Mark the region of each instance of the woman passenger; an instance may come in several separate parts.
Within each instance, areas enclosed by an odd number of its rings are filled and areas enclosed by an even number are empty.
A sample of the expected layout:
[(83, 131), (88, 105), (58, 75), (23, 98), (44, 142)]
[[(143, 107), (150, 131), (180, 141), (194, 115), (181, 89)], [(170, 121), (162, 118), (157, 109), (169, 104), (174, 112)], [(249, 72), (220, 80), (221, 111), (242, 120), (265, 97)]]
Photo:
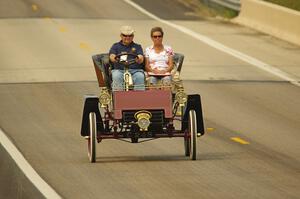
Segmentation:
[(150, 86), (158, 85), (157, 84), (159, 79), (161, 81), (162, 85), (167, 87), (170, 86), (171, 82), (171, 72), (173, 68), (173, 57), (174, 53), (171, 47), (162, 43), (163, 39), (164, 33), (161, 27), (156, 27), (152, 28), (150, 33), (153, 44), (145, 49), (145, 66), (147, 73), (148, 71)]

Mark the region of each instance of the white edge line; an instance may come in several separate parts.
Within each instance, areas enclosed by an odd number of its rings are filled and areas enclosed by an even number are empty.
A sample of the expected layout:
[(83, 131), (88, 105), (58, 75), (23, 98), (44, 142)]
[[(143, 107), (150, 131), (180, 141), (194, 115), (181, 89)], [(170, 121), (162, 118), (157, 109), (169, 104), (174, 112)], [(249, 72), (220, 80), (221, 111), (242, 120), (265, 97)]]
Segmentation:
[(187, 28), (162, 19), (149, 12), (140, 6), (130, 0), (122, 0), (125, 2), (129, 4), (141, 12), (153, 19), (172, 27), (204, 43), (221, 51), (237, 58), (258, 68), (274, 75), (297, 86), (300, 86), (300, 82), (291, 75), (277, 68), (252, 57), (241, 52), (228, 47), (210, 38), (193, 31)]
[(45, 182), (31, 166), (24, 157), (21, 153), (14, 145), (0, 128), (0, 144), (3, 144), (2, 145), (12, 158), (25, 175), (33, 184), (46, 198), (57, 199), (61, 199), (61, 196), (58, 195), (53, 188), (49, 187), (51, 186)]

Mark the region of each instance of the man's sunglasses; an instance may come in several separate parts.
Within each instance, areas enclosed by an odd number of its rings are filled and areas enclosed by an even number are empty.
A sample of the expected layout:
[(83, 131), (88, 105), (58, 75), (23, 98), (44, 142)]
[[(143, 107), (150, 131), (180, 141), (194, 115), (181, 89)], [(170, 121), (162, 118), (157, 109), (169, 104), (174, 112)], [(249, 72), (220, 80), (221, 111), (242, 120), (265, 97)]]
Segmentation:
[(133, 34), (129, 35), (122, 34), (123, 37), (133, 37)]
[(155, 35), (151, 36), (154, 38), (162, 38), (162, 35)]

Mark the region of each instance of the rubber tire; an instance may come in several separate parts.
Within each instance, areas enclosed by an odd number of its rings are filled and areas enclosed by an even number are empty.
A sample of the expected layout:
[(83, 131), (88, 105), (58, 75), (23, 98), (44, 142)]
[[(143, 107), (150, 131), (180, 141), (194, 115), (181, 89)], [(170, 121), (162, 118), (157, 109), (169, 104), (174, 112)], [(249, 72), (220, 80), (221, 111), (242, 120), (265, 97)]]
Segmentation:
[(196, 160), (197, 156), (197, 119), (195, 110), (190, 110), (189, 113), (189, 123), (188, 127), (190, 135), (190, 159), (192, 160)]
[(140, 138), (137, 137), (131, 137), (131, 142), (134, 143), (138, 143), (138, 139)]
[(90, 162), (93, 163), (96, 161), (96, 152), (97, 134), (97, 130), (96, 117), (96, 113), (94, 112), (90, 112), (89, 115), (89, 123), (90, 133), (90, 137), (88, 141), (88, 154)]
[(184, 138), (184, 142), (185, 156), (190, 156), (190, 146), (191, 142), (190, 144), (190, 138)]
[[(186, 135), (190, 133), (187, 131), (186, 130), (184, 140), (184, 144), (185, 156), (190, 156), (190, 152), (191, 146), (190, 148), (191, 142), (190, 136), (188, 136)], [(181, 117), (182, 121), (184, 117), (183, 117), (185, 109), (184, 108), (186, 107), (182, 107), (181, 109), (182, 113), (182, 119)]]

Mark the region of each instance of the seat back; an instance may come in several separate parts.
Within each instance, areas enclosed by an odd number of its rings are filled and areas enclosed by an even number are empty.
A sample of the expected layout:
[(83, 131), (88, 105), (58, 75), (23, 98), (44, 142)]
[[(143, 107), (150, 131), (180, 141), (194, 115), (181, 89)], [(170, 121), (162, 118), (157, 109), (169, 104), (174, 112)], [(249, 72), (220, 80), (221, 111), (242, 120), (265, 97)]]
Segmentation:
[(184, 55), (179, 53), (174, 53), (173, 60), (174, 64), (174, 68), (173, 70), (180, 72), (183, 64), (184, 59)]
[[(107, 53), (103, 53), (101, 54), (97, 54), (92, 56), (92, 58), (94, 65), (95, 71), (97, 76), (98, 82), (99, 87), (106, 87), (109, 89), (111, 89), (111, 85), (112, 81), (111, 72), (112, 66), (109, 60), (109, 54)], [(184, 55), (179, 53), (175, 53), (173, 57), (174, 64), (174, 68), (172, 73), (180, 72), (181, 71), (184, 59)]]
[(109, 55), (108, 53), (105, 53), (101, 54), (97, 54), (92, 56), (93, 64), (94, 62), (95, 71), (97, 76), (98, 82), (99, 87), (106, 87), (109, 89), (111, 89), (111, 65), (109, 59)]

